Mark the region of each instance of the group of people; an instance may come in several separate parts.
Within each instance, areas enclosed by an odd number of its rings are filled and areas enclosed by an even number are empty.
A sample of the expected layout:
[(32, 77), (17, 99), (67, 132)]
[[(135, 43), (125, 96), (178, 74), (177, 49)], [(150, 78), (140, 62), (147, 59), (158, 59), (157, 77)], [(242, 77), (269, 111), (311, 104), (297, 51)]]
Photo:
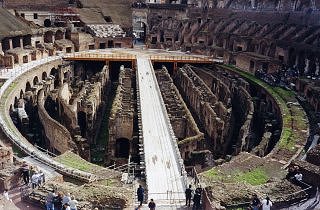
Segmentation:
[(252, 210), (259, 210), (261, 208), (263, 210), (270, 210), (273, 204), (272, 203), (272, 202), (268, 196), (266, 196), (266, 198), (261, 201), (260, 200), (257, 195), (258, 194), (254, 194), (251, 201), (250, 208)]
[(193, 198), (193, 209), (195, 210), (200, 209), (201, 205), (201, 195), (202, 189), (197, 187), (195, 191), (192, 190), (192, 185), (189, 185), (189, 189), (188, 187), (185, 191), (186, 202), (186, 206), (190, 207), (191, 203), (192, 196)]
[[(201, 188), (197, 188), (194, 193), (191, 185), (188, 186), (190, 187), (185, 190), (186, 203), (186, 206), (189, 206), (190, 208), (192, 196), (193, 198), (193, 209), (196, 210), (201, 208), (201, 194), (202, 190)], [(142, 206), (144, 199), (144, 189), (140, 184), (137, 190), (137, 195), (139, 203), (139, 206), (135, 209), (138, 210), (142, 207)], [(151, 210), (155, 210), (156, 205), (153, 199), (150, 199), (150, 201), (148, 204), (149, 209)]]
[(46, 209), (49, 210), (77, 210), (78, 201), (77, 201), (73, 195), (70, 195), (70, 193), (64, 194), (60, 192), (56, 192), (53, 190), (50, 192), (49, 192), (46, 198)]
[[(137, 195), (139, 203), (139, 206), (135, 209), (138, 210), (142, 207), (142, 206), (144, 199), (144, 189), (140, 184), (137, 190)], [(150, 202), (148, 204), (148, 208), (151, 210), (155, 210), (156, 204), (153, 199), (150, 199)]]
[(45, 181), (45, 175), (42, 171), (37, 169), (36, 167), (32, 166), (28, 167), (30, 166), (24, 161), (20, 169), (23, 179), (25, 185), (28, 185), (30, 182), (31, 184), (32, 189), (34, 189), (42, 185)]

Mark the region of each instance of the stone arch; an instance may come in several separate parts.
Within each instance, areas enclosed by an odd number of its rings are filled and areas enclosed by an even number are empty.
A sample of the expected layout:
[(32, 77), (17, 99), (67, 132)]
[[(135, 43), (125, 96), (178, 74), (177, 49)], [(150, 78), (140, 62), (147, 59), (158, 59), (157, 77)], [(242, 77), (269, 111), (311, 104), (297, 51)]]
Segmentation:
[(45, 109), (50, 116), (52, 118), (58, 121), (59, 121), (58, 111), (56, 101), (49, 95), (45, 98), (45, 102), (44, 105)]
[(295, 48), (290, 47), (292, 48), (289, 49), (288, 58), (288, 64), (289, 66), (293, 66), (295, 65), (296, 55)]
[(53, 43), (53, 32), (51, 31), (47, 31), (46, 33), (45, 31), (44, 38), (44, 42), (47, 43)]
[(65, 39), (67, 39), (71, 40), (71, 30), (69, 29), (67, 29), (65, 33)]
[(23, 99), (24, 97), (24, 93), (22, 89), (20, 91), (20, 99)]
[(47, 78), (47, 72), (44, 71), (42, 74), (42, 80), (46, 80)]
[(260, 47), (259, 50), (260, 48), (259, 53), (262, 55), (267, 55), (268, 51), (268, 45), (265, 41), (261, 41), (260, 43)]
[(216, 37), (215, 42), (216, 46), (221, 47), (223, 47), (223, 39), (219, 37)]
[(85, 138), (86, 137), (87, 123), (87, 114), (85, 112), (81, 111), (80, 110), (77, 114), (78, 126), (79, 124), (81, 136)]
[(117, 140), (116, 138), (116, 142), (115, 147), (116, 145), (115, 153), (115, 157), (118, 158), (129, 158), (130, 150), (130, 143), (129, 139), (125, 138), (118, 138)]
[(14, 103), (12, 104), (14, 104), (14, 108), (18, 108), (19, 100), (16, 96), (14, 99)]
[(9, 113), (12, 113), (14, 109), (13, 106), (13, 104), (10, 104), (9, 109)]
[(274, 57), (275, 56), (276, 48), (276, 44), (274, 43), (273, 42), (270, 46), (270, 48), (268, 54), (269, 57)]
[(38, 76), (35, 76), (33, 80), (33, 86), (37, 85), (39, 82)]
[(306, 65), (305, 62), (305, 58), (306, 56), (304, 51), (303, 50), (301, 51), (298, 52), (297, 64), (296, 62), (298, 70), (300, 75), (302, 75), (304, 71), (305, 65)]
[(135, 32), (137, 36), (137, 39), (142, 42), (145, 42), (147, 33), (147, 24), (143, 21), (139, 21), (135, 22), (135, 30), (136, 30)]
[(61, 30), (57, 30), (55, 34), (55, 40), (60, 40), (64, 38), (64, 34)]
[(30, 91), (32, 90), (30, 82), (29, 81), (26, 83), (25, 92)]
[(44, 26), (47, 27), (51, 27), (52, 24), (50, 19), (45, 19), (44, 22)]
[(60, 83), (60, 81), (58, 69), (54, 68), (52, 68), (50, 72), (50, 75), (54, 76), (54, 87), (55, 89), (59, 87)]

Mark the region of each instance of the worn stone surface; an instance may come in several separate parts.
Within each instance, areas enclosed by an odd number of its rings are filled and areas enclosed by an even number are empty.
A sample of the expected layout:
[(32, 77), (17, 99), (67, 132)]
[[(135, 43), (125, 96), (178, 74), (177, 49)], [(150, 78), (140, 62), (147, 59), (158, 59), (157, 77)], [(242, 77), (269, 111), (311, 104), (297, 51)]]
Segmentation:
[(155, 71), (158, 82), (164, 102), (166, 106), (167, 112), (169, 116), (176, 138), (178, 138), (178, 144), (182, 158), (186, 161), (190, 161), (192, 151), (193, 152), (198, 151), (204, 149), (200, 147), (200, 146), (204, 140), (204, 135), (200, 131), (193, 117), (179, 92), (165, 67), (161, 69)]

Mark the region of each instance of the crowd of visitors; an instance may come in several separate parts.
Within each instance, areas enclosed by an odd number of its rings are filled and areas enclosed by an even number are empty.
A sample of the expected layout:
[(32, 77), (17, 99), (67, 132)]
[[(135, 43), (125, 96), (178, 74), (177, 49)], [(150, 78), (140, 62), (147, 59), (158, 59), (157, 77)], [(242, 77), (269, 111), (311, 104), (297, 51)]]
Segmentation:
[(25, 185), (30, 185), (32, 188), (33, 189), (37, 188), (45, 183), (45, 175), (42, 171), (37, 169), (37, 167), (33, 166), (29, 166), (25, 160), (20, 168), (21, 174)]
[(63, 194), (62, 192), (56, 192), (53, 190), (50, 192), (49, 192), (46, 198), (46, 209), (49, 210), (77, 210), (78, 201), (77, 201), (73, 195), (70, 195), (70, 193)]

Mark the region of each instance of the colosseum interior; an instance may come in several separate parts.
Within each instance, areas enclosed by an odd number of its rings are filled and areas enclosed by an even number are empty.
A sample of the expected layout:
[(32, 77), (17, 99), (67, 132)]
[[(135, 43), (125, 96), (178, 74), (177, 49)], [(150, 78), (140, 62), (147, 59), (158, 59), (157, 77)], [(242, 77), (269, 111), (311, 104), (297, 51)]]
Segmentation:
[[(159, 209), (197, 209), (208, 210), (255, 209), (253, 196), (257, 195), (262, 209), (266, 209), (266, 197), (270, 198), (272, 209), (320, 209), (320, 139), (320, 0), (175, 0), (137, 0), (90, 0), (38, 0), (0, 0), (0, 191), (9, 190), (9, 198), (0, 196), (0, 209), (50, 209), (52, 203), (57, 210), (62, 204), (47, 197), (63, 195), (71, 205), (69, 193), (77, 200), (77, 209), (147, 209), (152, 198)], [(138, 203), (137, 189), (141, 185), (144, 190), (142, 204)], [(191, 206), (186, 203), (189, 184), (192, 190)]]

